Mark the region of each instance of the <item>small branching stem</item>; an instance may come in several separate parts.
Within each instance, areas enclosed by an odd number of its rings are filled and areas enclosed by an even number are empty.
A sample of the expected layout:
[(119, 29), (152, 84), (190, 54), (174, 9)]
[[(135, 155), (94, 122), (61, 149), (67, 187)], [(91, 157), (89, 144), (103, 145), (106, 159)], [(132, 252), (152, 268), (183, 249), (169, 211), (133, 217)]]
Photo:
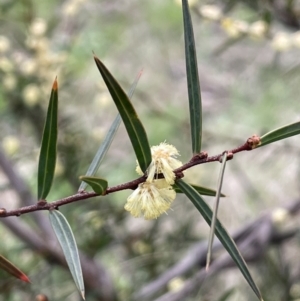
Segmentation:
[[(26, 206), (16, 209), (7, 211), (5, 208), (0, 208), (0, 218), (12, 216), (19, 216), (28, 213), (36, 211), (45, 210), (50, 210), (57, 209), (61, 206), (71, 203), (95, 197), (99, 196), (99, 194), (92, 192), (81, 191), (73, 195), (63, 198), (53, 202), (49, 203), (45, 200), (39, 200), (35, 205)], [(201, 153), (194, 155), (190, 161), (173, 171), (176, 175), (176, 179), (183, 178), (184, 176), (183, 171), (184, 171), (194, 166), (207, 163), (216, 162), (220, 162), (224, 153), (224, 152), (218, 155), (212, 156), (208, 156), (207, 152), (201, 152)], [(103, 195), (107, 195), (115, 192), (129, 189), (133, 190), (137, 188), (138, 185), (146, 181), (146, 176), (144, 175), (132, 181), (108, 188)], [(228, 153), (227, 160), (231, 160), (234, 154), (244, 151), (249, 151), (255, 148), (255, 146), (259, 140), (259, 137), (255, 136), (250, 137), (252, 138), (247, 139), (246, 143), (238, 147), (228, 151), (224, 151)], [(163, 178), (163, 174), (159, 174), (157, 178)]]

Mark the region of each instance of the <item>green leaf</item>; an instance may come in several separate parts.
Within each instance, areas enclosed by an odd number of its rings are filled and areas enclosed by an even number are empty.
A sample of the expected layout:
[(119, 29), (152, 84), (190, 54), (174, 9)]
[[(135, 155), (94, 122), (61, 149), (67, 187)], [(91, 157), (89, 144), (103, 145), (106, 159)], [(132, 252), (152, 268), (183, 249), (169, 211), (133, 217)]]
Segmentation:
[(58, 102), (58, 91), (57, 80), (55, 79), (52, 87), (45, 125), (42, 140), (39, 160), (38, 171), (38, 200), (42, 199), (46, 199), (51, 187), (54, 175), (56, 160), (56, 150), (58, 129), (57, 126)]
[[(205, 187), (200, 186), (192, 184), (188, 184), (191, 186), (196, 190), (199, 194), (209, 196), (216, 196), (216, 191), (212, 189)], [(182, 193), (181, 189), (175, 184), (174, 187), (175, 192), (178, 193)], [(220, 196), (222, 197), (226, 197), (226, 195), (221, 193)]]
[(113, 99), (121, 116), (130, 139), (138, 161), (141, 168), (143, 172), (145, 172), (152, 160), (150, 148), (146, 132), (140, 120), (139, 119), (135, 110), (129, 99), (119, 84), (115, 79), (110, 73), (103, 63), (96, 57), (94, 57), (96, 64)]
[[(118, 114), (112, 124), (104, 140), (101, 144), (86, 173), (87, 177), (95, 175), (111, 144), (113, 140), (121, 122), (121, 118), (119, 114)], [(78, 191), (82, 191), (86, 189), (88, 182), (84, 181), (81, 176), (80, 178), (82, 181)]]
[(218, 187), (216, 196), (214, 209), (212, 219), (209, 237), (208, 242), (208, 247), (206, 265), (206, 269), (208, 269), (210, 264), (212, 251), (215, 229), (217, 218), (218, 209), (219, 205), (220, 197), (222, 186), (225, 169), (227, 160), (227, 153), (225, 152), (222, 158), (222, 163), (217, 186)]
[(285, 139), (292, 136), (300, 134), (300, 121), (298, 121), (298, 122), (286, 125), (282, 127), (269, 132), (261, 137), (261, 144), (259, 144), (256, 148), (275, 142), (279, 140)]
[(90, 176), (81, 176), (80, 179), (81, 180), (85, 182), (91, 186), (95, 193), (102, 195), (106, 190), (108, 186), (108, 182), (104, 179)]
[(0, 268), (4, 270), (13, 276), (25, 282), (31, 283), (28, 277), (19, 269), (12, 263), (4, 257), (1, 254), (0, 257)]
[(50, 210), (49, 215), (50, 221), (56, 236), (60, 244), (66, 259), (69, 268), (75, 283), (77, 287), (80, 292), (83, 299), (85, 299), (85, 292), (83, 278), (77, 246), (73, 233), (68, 222), (62, 213), (56, 210)]
[[(95, 175), (110, 146), (113, 140), (121, 122), (121, 119), (120, 114), (118, 114), (112, 124), (104, 140), (101, 144), (87, 171), (85, 176), (91, 176)], [(128, 94), (129, 99), (131, 99), (137, 85), (139, 79), (141, 75), (141, 72), (140, 72), (131, 86), (131, 87)], [(82, 191), (86, 189), (87, 185), (87, 183), (83, 182), (81, 182), (81, 184), (78, 190), (78, 191)]]
[[(223, 226), (217, 218), (216, 222), (216, 226), (215, 231), (216, 235), (224, 247), (237, 265), (241, 272), (252, 289), (256, 295), (260, 300), (263, 300), (261, 294), (252, 277), (248, 269), (247, 265), (239, 251), (235, 243)], [(198, 192), (188, 184), (179, 178), (177, 181), (176, 179), (176, 184), (186, 195), (192, 202), (197, 209), (209, 225), (211, 225), (212, 217), (212, 211), (210, 207), (206, 203)]]
[(190, 120), (191, 126), (192, 150), (194, 154), (200, 153), (201, 149), (202, 131), (202, 114), (201, 95), (197, 61), (193, 28), (191, 17), (187, 0), (182, 0), (183, 18), (184, 27), (185, 49), (186, 66), (187, 78), (187, 84), (189, 99)]

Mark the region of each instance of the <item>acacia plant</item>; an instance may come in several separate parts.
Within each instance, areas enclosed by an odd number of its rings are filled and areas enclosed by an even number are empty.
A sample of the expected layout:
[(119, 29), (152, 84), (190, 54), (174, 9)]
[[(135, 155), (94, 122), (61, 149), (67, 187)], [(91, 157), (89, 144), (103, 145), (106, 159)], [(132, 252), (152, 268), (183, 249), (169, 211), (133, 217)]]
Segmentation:
[[(113, 122), (104, 141), (97, 152), (86, 174), (80, 177), (82, 181), (77, 193), (52, 202), (47, 202), (47, 197), (52, 185), (57, 154), (58, 118), (58, 82), (56, 78), (53, 83), (41, 145), (38, 168), (38, 187), (36, 204), (23, 207), (13, 210), (0, 209), (0, 218), (6, 218), (12, 216), (19, 216), (36, 211), (48, 211), (50, 220), (55, 234), (60, 244), (75, 283), (83, 299), (85, 295), (84, 281), (79, 257), (76, 242), (70, 226), (59, 208), (66, 205), (99, 196), (103, 196), (123, 190), (133, 190), (125, 205), (125, 209), (135, 217), (143, 217), (147, 219), (156, 219), (169, 209), (177, 193), (183, 193), (193, 204), (211, 228), (209, 239), (206, 264), (206, 269), (209, 270), (212, 251), (213, 237), (216, 235), (241, 272), (258, 299), (263, 300), (261, 293), (250, 273), (246, 263), (233, 240), (217, 217), (218, 207), (220, 197), (224, 196), (221, 191), (226, 162), (233, 159), (236, 154), (245, 151), (251, 151), (277, 141), (300, 133), (300, 121), (296, 122), (271, 131), (260, 137), (256, 135), (251, 136), (241, 145), (216, 155), (211, 155), (201, 149), (202, 135), (202, 113), (200, 83), (198, 76), (197, 61), (192, 23), (187, 0), (182, 0), (184, 28), (186, 69), (190, 118), (191, 146), (192, 156), (188, 162), (183, 163), (178, 160), (179, 150), (165, 141), (156, 146), (150, 147), (146, 132), (130, 99), (136, 87), (140, 74), (136, 79), (127, 95), (117, 81), (98, 57), (94, 56), (95, 63), (107, 87), (119, 113)], [(107, 180), (95, 176), (121, 122), (123, 121), (137, 159), (137, 166), (136, 170), (139, 176), (134, 180), (114, 186), (108, 186)], [(196, 165), (211, 163), (217, 161), (221, 163), (219, 180), (216, 190), (205, 188), (196, 183), (190, 184), (184, 181), (184, 172)], [(23, 281), (30, 282), (28, 277), (4, 257), (0, 257), (0, 267)], [(201, 195), (215, 196), (215, 203), (213, 211)], [(88, 185), (92, 188), (93, 192), (85, 191)]]

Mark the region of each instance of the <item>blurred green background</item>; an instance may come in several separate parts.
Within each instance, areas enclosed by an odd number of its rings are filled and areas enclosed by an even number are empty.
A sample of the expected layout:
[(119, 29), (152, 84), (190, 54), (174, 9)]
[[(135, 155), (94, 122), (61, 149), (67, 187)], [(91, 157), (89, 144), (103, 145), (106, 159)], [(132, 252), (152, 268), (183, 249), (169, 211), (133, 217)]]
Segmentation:
[[(191, 152), (181, 4), (174, 0), (128, 1), (90, 0), (48, 1), (26, 0), (20, 1), (0, 0), (0, 103), (1, 145), (14, 170), (28, 185), (32, 194), (36, 196), (36, 181), (39, 146), (52, 83), (57, 75), (59, 86), (59, 155), (55, 178), (48, 202), (76, 193), (80, 183), (78, 177), (86, 172), (87, 168), (117, 112), (93, 60), (93, 52), (103, 61), (127, 92), (137, 73), (143, 72), (132, 100), (148, 134), (151, 146), (166, 141), (177, 147), (184, 163), (191, 159)], [(299, 120), (300, 114), (300, 24), (300, 1), (239, 1), (190, 1), (197, 51), (203, 106), (203, 150), (213, 155), (243, 144), (253, 134), (261, 135), (276, 128)], [(133, 218), (123, 209), (130, 192), (125, 191), (68, 205), (61, 208), (71, 225), (80, 250), (103, 267), (113, 288), (110, 297), (104, 297), (95, 289), (87, 288), (87, 300), (134, 300), (134, 294), (177, 262), (195, 243), (207, 240), (209, 229), (202, 218), (186, 197), (178, 196), (167, 214), (154, 221)], [(283, 206), (299, 198), (300, 167), (298, 136), (250, 152), (241, 153), (228, 163), (225, 175), (223, 190), (227, 197), (221, 201), (219, 217), (231, 233), (262, 214)], [(11, 234), (11, 226), (0, 224), (0, 253), (16, 264), (29, 275), (32, 285), (25, 285), (0, 270), (0, 300), (43, 300), (39, 294), (46, 294), (50, 300), (80, 300), (69, 271), (53, 260), (47, 252), (34, 250), (27, 239)], [(276, 226), (285, 229), (296, 229), (293, 238), (276, 246), (269, 246), (248, 265), (266, 300), (300, 300), (300, 281), (298, 220), (289, 216)], [(256, 300), (238, 269), (233, 268), (207, 277), (185, 300)], [(98, 173), (113, 186), (136, 178), (135, 159), (126, 131), (122, 125)], [(193, 183), (212, 188), (216, 186), (220, 164), (214, 163), (195, 167), (186, 172), (186, 179)], [(25, 205), (3, 166), (0, 175), (0, 206), (9, 209)], [(177, 290), (200, 269), (200, 264), (187, 273), (175, 278), (165, 287), (144, 300), (154, 300), (168, 291)], [(15, 219), (43, 238), (43, 230), (29, 215), (9, 218), (13, 225)], [(46, 243), (58, 245), (54, 238), (51, 242), (45, 239)], [(206, 197), (211, 205), (214, 198)], [(42, 218), (48, 219), (46, 211)]]

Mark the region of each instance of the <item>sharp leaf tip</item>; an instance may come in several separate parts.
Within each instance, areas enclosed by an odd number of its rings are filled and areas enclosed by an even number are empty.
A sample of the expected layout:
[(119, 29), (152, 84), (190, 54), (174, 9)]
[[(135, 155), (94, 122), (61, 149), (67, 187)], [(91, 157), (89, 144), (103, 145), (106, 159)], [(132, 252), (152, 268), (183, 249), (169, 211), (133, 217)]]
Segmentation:
[(52, 89), (56, 91), (58, 88), (57, 76), (56, 76), (53, 84)]

